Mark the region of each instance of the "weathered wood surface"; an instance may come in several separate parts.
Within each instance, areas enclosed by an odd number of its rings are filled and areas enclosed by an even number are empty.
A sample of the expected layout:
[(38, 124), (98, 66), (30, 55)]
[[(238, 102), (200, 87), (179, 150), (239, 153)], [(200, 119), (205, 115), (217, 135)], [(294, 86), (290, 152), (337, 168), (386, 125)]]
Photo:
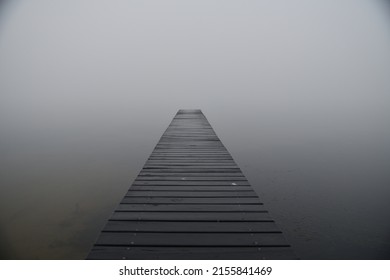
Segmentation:
[(179, 110), (152, 153), (145, 165), (102, 231), (87, 258), (92, 259), (292, 259), (296, 258), (289, 245), (255, 192), (200, 110)]

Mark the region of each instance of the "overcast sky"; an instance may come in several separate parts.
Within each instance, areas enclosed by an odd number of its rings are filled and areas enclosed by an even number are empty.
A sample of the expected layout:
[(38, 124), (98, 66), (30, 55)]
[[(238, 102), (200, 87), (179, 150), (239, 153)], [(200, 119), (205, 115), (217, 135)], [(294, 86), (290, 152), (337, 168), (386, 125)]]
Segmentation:
[(233, 110), (242, 114), (253, 110), (262, 112), (262, 116), (299, 119), (307, 119), (315, 113), (319, 121), (351, 119), (368, 122), (367, 127), (388, 117), (390, 82), (390, 16), (383, 1), (351, 0), (314, 1), (310, 0), (288, 1), (234, 1), (230, 0), (164, 1), (130, 1), (74, 0), (64, 1), (42, 0), (30, 1), (18, 0), (2, 6), (0, 33), (0, 92), (2, 125), (17, 127), (24, 124), (37, 125), (73, 125), (77, 122), (99, 122), (110, 117), (114, 122), (152, 109), (172, 112), (179, 108), (200, 108), (227, 112)]

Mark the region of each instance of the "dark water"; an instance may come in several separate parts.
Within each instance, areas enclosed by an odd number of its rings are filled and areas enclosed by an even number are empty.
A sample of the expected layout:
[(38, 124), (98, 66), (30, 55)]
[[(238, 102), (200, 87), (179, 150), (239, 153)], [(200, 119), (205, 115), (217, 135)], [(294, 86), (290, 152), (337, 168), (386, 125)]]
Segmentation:
[(362, 1), (347, 4), (334, 1), (314, 5), (311, 1), (270, 3), (262, 1), (196, 1), (185, 4), (180, 1), (149, 1), (111, 4), (95, 1), (67, 1), (58, 6), (44, 0), (38, 5), (23, 1), (2, 6), (0, 26), (0, 255), (6, 259), (84, 259), (109, 216), (132, 182), (178, 109), (183, 108), (200, 108), (283, 230), (301, 259), (390, 259), (390, 148), (390, 52), (390, 18), (381, 1)]

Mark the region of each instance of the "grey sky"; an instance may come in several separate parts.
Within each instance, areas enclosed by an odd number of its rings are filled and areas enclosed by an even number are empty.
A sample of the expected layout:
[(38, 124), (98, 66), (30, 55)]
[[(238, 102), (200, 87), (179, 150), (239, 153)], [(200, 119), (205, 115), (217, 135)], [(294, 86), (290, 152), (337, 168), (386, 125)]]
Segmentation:
[(71, 120), (69, 109), (75, 118), (84, 117), (85, 111), (97, 117), (103, 112), (110, 114), (126, 114), (134, 108), (144, 107), (154, 108), (203, 107), (261, 111), (265, 114), (288, 114), (290, 118), (304, 118), (316, 113), (322, 118), (337, 118), (351, 114), (354, 119), (374, 114), (369, 121), (376, 122), (375, 116), (386, 113), (388, 104), (390, 57), (390, 25), (389, 16), (380, 1), (124, 1), (18, 1), (8, 6), (1, 25), (0, 42), (0, 76), (2, 119), (12, 118), (17, 122), (40, 120), (46, 117)]

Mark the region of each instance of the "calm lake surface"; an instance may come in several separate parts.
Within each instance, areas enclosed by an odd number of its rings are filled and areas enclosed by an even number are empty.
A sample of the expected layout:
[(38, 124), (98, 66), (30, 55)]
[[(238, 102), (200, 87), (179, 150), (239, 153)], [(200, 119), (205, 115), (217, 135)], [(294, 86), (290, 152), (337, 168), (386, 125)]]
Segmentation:
[(299, 1), (293, 5), (287, 1), (273, 4), (266, 1), (190, 1), (191, 5), (174, 0), (163, 5), (158, 1), (126, 2), (108, 5), (105, 1), (65, 1), (57, 6), (44, 1), (37, 5), (24, 1), (2, 6), (0, 29), (0, 256), (4, 259), (84, 259), (105, 223), (130, 186), (178, 109), (195, 108), (201, 109), (280, 227), (300, 258), (305, 259), (390, 259), (390, 253), (390, 54), (390, 17), (382, 1), (359, 1), (351, 5), (329, 0), (315, 6), (311, 1)]
[[(307, 134), (299, 133), (299, 126), (291, 129), (289, 133), (267, 126), (267, 120), (261, 121), (261, 114), (255, 112), (249, 116), (245, 111), (218, 113), (206, 108), (204, 112), (220, 137), (272, 214), (301, 258), (360, 259), (389, 258), (389, 232), (388, 213), (390, 213), (388, 178), (389, 155), (386, 146), (368, 145), (360, 139), (350, 138), (344, 135), (318, 135), (319, 129)], [(143, 121), (139, 121), (136, 115), (115, 125), (105, 124), (92, 130), (88, 126), (68, 131), (58, 128), (33, 130), (26, 135), (14, 132), (5, 143), (7, 150), (2, 150), (1, 243), (3, 258), (77, 259), (84, 258), (111, 213), (133, 181), (175, 113), (173, 109), (166, 112), (137, 112)]]

